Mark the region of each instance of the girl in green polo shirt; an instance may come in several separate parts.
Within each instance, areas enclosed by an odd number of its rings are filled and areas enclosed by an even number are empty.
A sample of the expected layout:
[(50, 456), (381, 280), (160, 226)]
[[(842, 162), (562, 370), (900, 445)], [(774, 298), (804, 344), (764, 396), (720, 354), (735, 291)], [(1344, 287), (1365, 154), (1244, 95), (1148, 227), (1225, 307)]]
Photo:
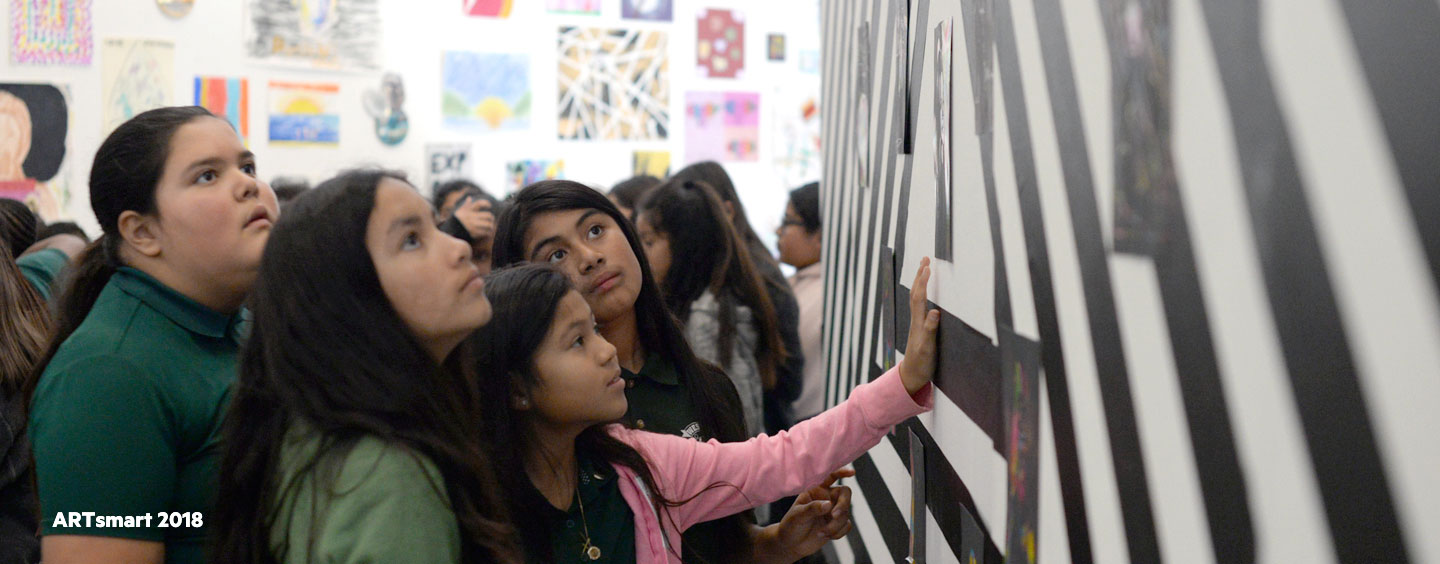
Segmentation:
[(237, 360), (241, 306), (250, 290), (278, 207), (272, 190), (257, 178), (255, 160), (228, 122), (199, 107), (172, 107), (143, 112), (116, 128), (98, 148), (90, 174), (90, 203), (104, 235), (84, 251), (59, 297), (56, 336), (40, 365), (44, 368), (31, 396), (30, 427), (41, 510), (42, 557), (48, 563), (113, 561), (203, 563), (203, 545), (212, 508), (221, 417)]
[(251, 306), (255, 317), (225, 427), (213, 562), (250, 564), (258, 562), (397, 563), (520, 562), (481, 436), (476, 379), (458, 360), (461, 341), (492, 316), (478, 269), (470, 262), (471, 246), (436, 229), (431, 206), (400, 175), (364, 171), (347, 173), (319, 185), (291, 202), (269, 241)]

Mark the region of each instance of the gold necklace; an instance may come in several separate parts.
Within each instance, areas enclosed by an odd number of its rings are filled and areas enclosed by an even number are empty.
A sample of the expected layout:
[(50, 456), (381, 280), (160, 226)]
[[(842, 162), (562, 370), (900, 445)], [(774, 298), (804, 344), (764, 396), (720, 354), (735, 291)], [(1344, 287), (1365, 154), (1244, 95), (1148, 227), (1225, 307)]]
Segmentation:
[(577, 477), (576, 493), (575, 493), (582, 517), (582, 524), (584, 532), (584, 543), (582, 547), (582, 555), (592, 561), (598, 561), (601, 557), (602, 553), (600, 548), (591, 544), (591, 538), (588, 529), (588, 522), (586, 518), (583, 501), (583, 497), (579, 489), (579, 482)]

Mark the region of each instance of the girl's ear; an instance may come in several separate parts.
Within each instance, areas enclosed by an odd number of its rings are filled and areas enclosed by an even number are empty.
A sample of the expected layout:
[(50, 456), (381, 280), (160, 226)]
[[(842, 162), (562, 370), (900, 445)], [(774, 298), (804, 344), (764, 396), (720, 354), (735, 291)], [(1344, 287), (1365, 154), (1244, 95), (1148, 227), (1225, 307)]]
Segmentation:
[(518, 411), (529, 411), (532, 407), (532, 403), (530, 399), (530, 394), (524, 390), (519, 384), (520, 379), (517, 374), (510, 374), (511, 380), (511, 400), (512, 408)]

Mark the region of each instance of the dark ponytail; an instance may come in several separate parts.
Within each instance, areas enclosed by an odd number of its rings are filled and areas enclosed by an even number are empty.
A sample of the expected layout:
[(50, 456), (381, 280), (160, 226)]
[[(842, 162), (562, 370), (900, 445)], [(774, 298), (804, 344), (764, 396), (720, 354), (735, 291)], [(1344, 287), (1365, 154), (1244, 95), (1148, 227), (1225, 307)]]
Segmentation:
[(37, 377), (31, 379), (32, 387), (61, 346), (86, 318), (102, 290), (121, 264), (118, 219), (123, 212), (130, 211), (148, 215), (156, 213), (155, 193), (170, 151), (170, 140), (180, 127), (199, 117), (215, 117), (207, 110), (198, 106), (161, 108), (144, 112), (117, 127), (105, 140), (97, 151), (90, 173), (90, 200), (92, 210), (104, 234), (88, 247), (68, 270), (61, 282), (54, 313), (54, 327), (46, 353), (35, 367)]

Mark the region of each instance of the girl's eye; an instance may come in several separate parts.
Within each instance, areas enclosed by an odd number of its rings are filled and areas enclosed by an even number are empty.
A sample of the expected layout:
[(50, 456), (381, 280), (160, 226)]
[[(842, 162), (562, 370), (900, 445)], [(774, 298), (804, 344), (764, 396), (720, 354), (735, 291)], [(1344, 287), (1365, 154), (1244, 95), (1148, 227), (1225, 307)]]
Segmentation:
[(571, 347), (584, 347), (584, 337), (579, 335), (572, 344)]
[(555, 250), (550, 254), (548, 259), (550, 263), (554, 264), (564, 260), (566, 255), (566, 251), (562, 250)]
[(205, 171), (198, 176), (196, 182), (199, 183), (208, 183), (213, 181), (218, 178), (214, 171)]
[(598, 224), (595, 224), (589, 229), (588, 233), (592, 238), (600, 236), (604, 231), (604, 227)]
[(246, 163), (248, 164), (242, 165), (241, 170), (246, 174), (250, 176), (255, 177), (257, 173), (257, 166), (253, 163)]
[(404, 239), (402, 243), (402, 250), (409, 250), (417, 248), (420, 246), (420, 241), (417, 233), (409, 233)]

